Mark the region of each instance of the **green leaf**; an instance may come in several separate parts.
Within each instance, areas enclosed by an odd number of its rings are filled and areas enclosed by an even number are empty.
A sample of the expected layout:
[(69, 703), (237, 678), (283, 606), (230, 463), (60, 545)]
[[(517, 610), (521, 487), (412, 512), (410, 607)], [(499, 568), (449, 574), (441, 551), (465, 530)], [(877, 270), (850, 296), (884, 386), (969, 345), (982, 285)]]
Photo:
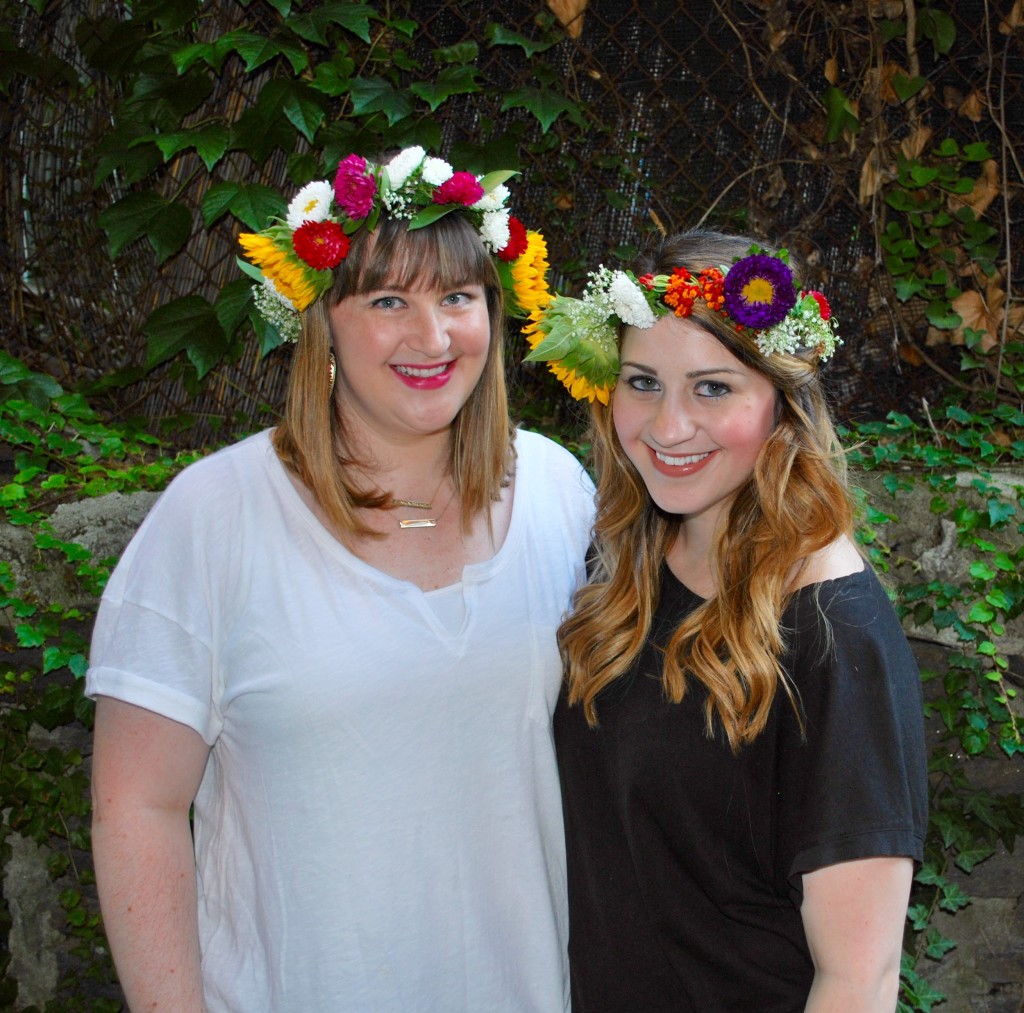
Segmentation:
[(192, 143), (208, 171), (212, 170), (226, 152), (229, 141), (229, 133), (227, 127), (221, 123), (211, 123), (191, 133)]
[(245, 319), (253, 305), (252, 294), (252, 282), (246, 278), (241, 278), (228, 283), (218, 293), (215, 304), (215, 312), (225, 335), (230, 335), (235, 332), (241, 322)]
[(283, 218), (287, 210), (287, 202), (279, 192), (265, 185), (253, 183), (240, 185), (231, 183), (227, 183), (214, 186), (203, 201), (204, 218), (207, 217), (207, 203), (209, 198), (211, 213), (223, 204), (231, 191), (226, 208), (251, 230), (259, 231), (268, 225), (272, 217)]
[(557, 40), (542, 42), (536, 42), (518, 33), (495, 23), (489, 23), (486, 29), (486, 36), (491, 46), (518, 46), (522, 48), (526, 57), (531, 58), (538, 53), (543, 52), (555, 45)]
[(303, 38), (323, 46), (328, 46), (328, 30), (330, 26), (337, 25), (369, 44), (371, 40), (369, 26), (370, 18), (377, 16), (376, 12), (366, 4), (360, 3), (330, 2), (312, 5), (312, 9), (308, 12), (289, 19), (289, 27)]
[(185, 244), (191, 231), (191, 216), (187, 208), (182, 205), (166, 201), (156, 193), (147, 190), (129, 194), (101, 213), (98, 220), (108, 235), (111, 255), (115, 257), (131, 242), (143, 236), (147, 238), (161, 263)]
[(350, 93), (353, 113), (364, 116), (374, 112), (381, 112), (386, 116), (389, 125), (393, 126), (397, 122), (410, 116), (413, 110), (413, 105), (405, 91), (396, 89), (389, 81), (379, 77), (356, 77), (351, 82)]
[(919, 38), (928, 38), (932, 43), (936, 56), (949, 53), (956, 39), (956, 26), (952, 18), (944, 12), (931, 7), (925, 7), (918, 12), (917, 26)]
[(848, 98), (839, 88), (829, 87), (823, 96), (827, 115), (826, 143), (832, 143), (839, 139), (846, 129), (853, 134), (859, 133), (860, 127), (860, 122)]
[(152, 312), (142, 328), (147, 337), (147, 367), (151, 368), (175, 356), (183, 350), (188, 349), (192, 358), (192, 349), (199, 349), (197, 357), (208, 369), (210, 364), (210, 350), (214, 348), (226, 349), (226, 338), (213, 305), (201, 297), (192, 295), (184, 297), (159, 307)]
[(437, 63), (459, 64), (463, 65), (476, 63), (479, 55), (479, 47), (477, 43), (472, 41), (466, 41), (432, 51)]
[(478, 71), (472, 66), (444, 67), (432, 81), (413, 82), (408, 89), (427, 103), (432, 112), (453, 95), (475, 93), (480, 90), (477, 81)]
[(574, 123), (580, 126), (585, 126), (585, 121), (578, 105), (556, 91), (524, 86), (513, 90), (506, 97), (501, 107), (503, 112), (513, 108), (526, 108), (540, 123), (543, 133), (547, 133), (553, 123), (563, 113)]
[(147, 41), (148, 31), (145, 25), (113, 18), (80, 18), (75, 27), (75, 39), (79, 50), (88, 65), (115, 80), (123, 76), (136, 62)]
[(919, 93), (927, 86), (927, 79), (923, 77), (917, 76), (911, 78), (898, 73), (893, 76), (892, 82), (894, 91), (901, 102), (905, 102), (910, 98)]
[(288, 91), (282, 103), (282, 110), (288, 119), (310, 143), (313, 143), (315, 135), (326, 114), (326, 109), (322, 96), (302, 82), (289, 82)]
[(928, 305), (926, 312), (927, 319), (934, 327), (947, 330), (956, 328), (962, 323), (962, 319), (956, 312), (952, 310), (948, 302), (941, 300), (933, 300)]

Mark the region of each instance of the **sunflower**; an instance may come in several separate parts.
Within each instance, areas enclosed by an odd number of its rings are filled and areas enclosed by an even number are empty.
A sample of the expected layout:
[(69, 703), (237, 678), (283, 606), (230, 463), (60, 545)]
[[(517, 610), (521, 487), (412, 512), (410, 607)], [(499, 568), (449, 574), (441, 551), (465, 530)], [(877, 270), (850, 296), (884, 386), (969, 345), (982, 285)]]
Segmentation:
[(535, 347), (541, 339), (537, 331), (537, 324), (554, 297), (547, 284), (546, 275), (549, 267), (547, 244), (541, 232), (529, 231), (526, 237), (526, 250), (511, 264), (511, 271), (514, 295), (519, 306), (530, 321), (523, 328), (523, 333), (531, 347)]
[(318, 276), (318, 272), (305, 265), (291, 251), (284, 249), (270, 235), (242, 233), (239, 237), (239, 242), (249, 260), (272, 280), (278, 291), (288, 299), (298, 311), (304, 310), (319, 296), (326, 286)]

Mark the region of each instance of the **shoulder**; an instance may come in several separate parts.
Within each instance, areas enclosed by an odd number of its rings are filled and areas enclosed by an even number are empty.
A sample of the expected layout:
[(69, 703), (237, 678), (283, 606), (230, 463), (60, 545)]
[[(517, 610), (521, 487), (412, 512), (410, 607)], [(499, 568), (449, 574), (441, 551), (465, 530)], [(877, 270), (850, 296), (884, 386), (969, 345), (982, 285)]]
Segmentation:
[(574, 494), (580, 493), (589, 498), (593, 497), (593, 484), (580, 462), (565, 448), (549, 438), (528, 430), (517, 429), (515, 440), (517, 468), (517, 481), (521, 473), (528, 479), (532, 476), (544, 482), (545, 486), (550, 488), (556, 482), (563, 482), (567, 490)]
[(793, 590), (861, 573), (867, 565), (865, 559), (851, 540), (846, 535), (842, 535), (809, 558), (794, 583)]
[(262, 485), (260, 478), (274, 454), (269, 431), (264, 431), (213, 452), (187, 466), (171, 481), (159, 502), (165, 510), (173, 503), (184, 509), (200, 510), (212, 502), (223, 503), (251, 495), (254, 488)]

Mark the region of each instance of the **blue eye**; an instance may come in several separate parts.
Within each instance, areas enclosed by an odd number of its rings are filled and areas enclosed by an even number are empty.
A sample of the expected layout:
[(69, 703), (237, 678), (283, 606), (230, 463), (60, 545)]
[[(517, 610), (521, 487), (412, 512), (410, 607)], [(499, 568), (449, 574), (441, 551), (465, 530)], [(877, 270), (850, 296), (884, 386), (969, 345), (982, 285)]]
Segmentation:
[(448, 295), (441, 301), (447, 305), (460, 305), (470, 301), (471, 297), (469, 293), (463, 292), (456, 292)]
[(646, 375), (639, 374), (627, 378), (626, 383), (632, 389), (641, 392), (650, 392), (660, 390), (660, 385), (656, 378)]
[(396, 296), (385, 296), (373, 300), (371, 306), (386, 310), (395, 309), (402, 301)]
[(731, 388), (723, 382), (711, 380), (706, 380), (699, 383), (697, 389), (697, 393), (701, 396), (712, 398), (717, 398), (722, 397), (731, 393)]

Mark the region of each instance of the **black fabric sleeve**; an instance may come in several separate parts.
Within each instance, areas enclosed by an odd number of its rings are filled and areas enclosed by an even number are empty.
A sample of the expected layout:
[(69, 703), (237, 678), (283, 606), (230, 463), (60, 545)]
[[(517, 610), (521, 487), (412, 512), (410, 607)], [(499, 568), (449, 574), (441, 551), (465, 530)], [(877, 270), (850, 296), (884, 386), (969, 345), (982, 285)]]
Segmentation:
[(816, 585), (798, 593), (787, 612), (788, 641), (787, 668), (797, 692), (804, 719), (802, 731), (791, 707), (783, 720), (778, 751), (776, 868), (779, 879), (786, 878), (796, 904), (802, 900), (802, 873), (845, 861), (876, 856), (906, 856), (921, 861), (927, 820), (926, 756), (920, 679), (917, 666), (891, 603), (874, 573), (866, 568), (861, 575)]

